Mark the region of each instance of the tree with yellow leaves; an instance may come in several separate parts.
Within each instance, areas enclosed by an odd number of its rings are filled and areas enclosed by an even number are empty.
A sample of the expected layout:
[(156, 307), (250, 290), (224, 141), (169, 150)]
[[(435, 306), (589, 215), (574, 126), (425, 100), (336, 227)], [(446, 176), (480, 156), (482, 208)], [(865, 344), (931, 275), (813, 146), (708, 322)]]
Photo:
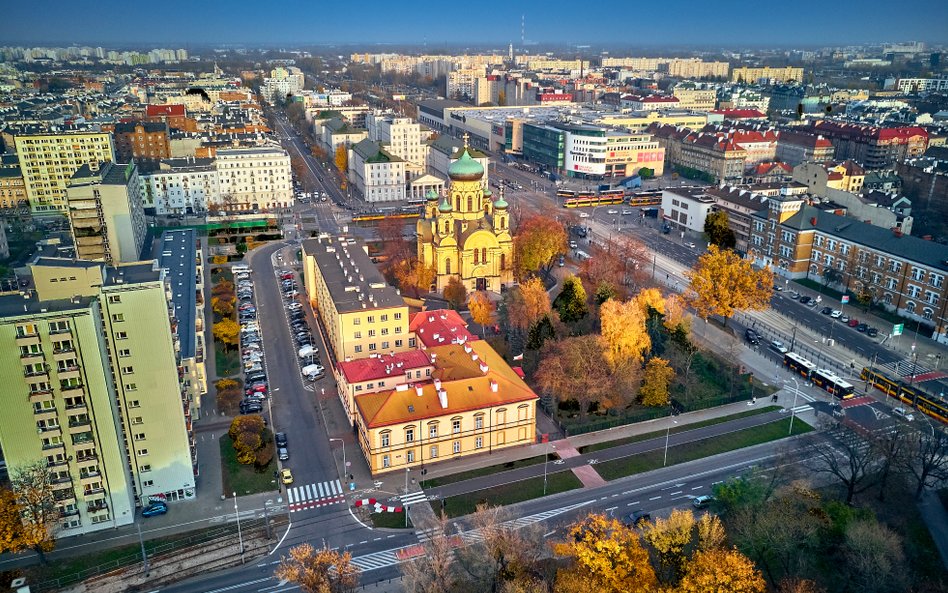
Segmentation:
[(665, 310), (666, 300), (661, 291), (656, 288), (647, 288), (640, 291), (633, 299), (647, 316), (654, 314), (661, 315), (665, 315)]
[(768, 268), (755, 269), (750, 260), (743, 259), (736, 253), (730, 250), (720, 250), (712, 244), (706, 253), (699, 258), (697, 264), (687, 274), (690, 283), (689, 304), (696, 309), (699, 316), (706, 319), (711, 315), (718, 315), (724, 318), (725, 324), (735, 311), (746, 310), (763, 310), (768, 307), (773, 292), (773, 274)]
[(221, 318), (231, 318), (234, 312), (234, 306), (232, 298), (225, 296), (216, 296), (212, 298), (212, 310)]
[(642, 405), (651, 406), (663, 406), (668, 404), (670, 400), (669, 388), (675, 376), (675, 372), (667, 360), (657, 357), (653, 357), (646, 363), (641, 387), (639, 391), (639, 400)]
[(484, 327), (494, 322), (493, 321), (495, 308), (493, 303), (485, 292), (479, 291), (473, 294), (468, 301), (468, 308), (471, 314), (472, 320), (477, 324), (481, 326), (483, 338), (484, 334)]
[(334, 164), (341, 175), (345, 175), (348, 168), (348, 150), (346, 144), (340, 144), (337, 148), (334, 157)]
[(0, 528), (0, 538), (4, 547), (10, 550), (32, 549), (39, 557), (42, 563), (46, 563), (45, 553), (51, 551), (55, 545), (53, 532), (60, 518), (60, 513), (56, 503), (52, 471), (43, 459), (10, 470), (10, 484), (14, 499), (5, 494), (0, 503), (4, 508), (0, 514), (3, 519), (3, 524)]
[(766, 583), (760, 572), (748, 558), (735, 549), (718, 548), (710, 550), (698, 550), (687, 563), (683, 576), (675, 592), (686, 593), (765, 593)]
[(213, 324), (212, 332), (215, 339), (223, 344), (228, 348), (236, 347), (239, 343), (239, 338), (240, 326), (233, 320), (228, 318)]
[(295, 584), (305, 593), (350, 593), (358, 586), (359, 570), (352, 562), (352, 558), (350, 552), (339, 552), (324, 548), (317, 550), (307, 542), (289, 549), (289, 557), (283, 556), (274, 574), (278, 579)]
[(663, 323), (666, 329), (671, 333), (682, 332), (683, 337), (687, 337), (690, 330), (690, 316), (687, 311), (687, 304), (681, 296), (676, 294), (671, 294), (665, 299), (664, 306), (664, 318)]
[(566, 232), (562, 224), (549, 217), (540, 215), (534, 215), (521, 222), (514, 240), (514, 260), (516, 264), (515, 268), (519, 278), (524, 279), (540, 272), (549, 272), (557, 255), (566, 253), (568, 249)]
[[(643, 548), (637, 532), (614, 519), (598, 514), (592, 514), (572, 526), (564, 542), (553, 544), (554, 553), (571, 560), (570, 566), (558, 572), (557, 581), (563, 581), (555, 590), (564, 592), (594, 591), (606, 593), (653, 593), (657, 587), (657, 579), (647, 551)], [(581, 588), (564, 587), (569, 583), (585, 587)]]
[(651, 340), (646, 329), (646, 316), (639, 303), (634, 300), (622, 302), (613, 299), (605, 302), (600, 308), (601, 328), (601, 334), (605, 344), (605, 357), (614, 371), (625, 364), (641, 361), (643, 357), (651, 347)]
[(394, 264), (394, 275), (400, 289), (406, 292), (410, 290), (417, 298), (420, 294), (429, 292), (436, 276), (436, 271), (434, 267), (427, 265), (423, 262), (412, 257), (410, 260), (403, 260)]
[(519, 285), (516, 289), (508, 291), (507, 303), (507, 318), (509, 323), (518, 329), (527, 331), (552, 311), (549, 296), (543, 283), (538, 277), (532, 277)]
[(541, 389), (556, 396), (557, 400), (562, 402), (574, 400), (579, 404), (581, 416), (588, 414), (589, 406), (595, 402), (601, 403), (613, 390), (608, 366), (604, 360), (602, 343), (597, 335), (586, 335), (566, 338), (556, 341), (544, 348), (544, 353), (534, 377)]
[(443, 290), (443, 297), (452, 309), (459, 309), (462, 304), (467, 300), (467, 289), (457, 276), (452, 276)]

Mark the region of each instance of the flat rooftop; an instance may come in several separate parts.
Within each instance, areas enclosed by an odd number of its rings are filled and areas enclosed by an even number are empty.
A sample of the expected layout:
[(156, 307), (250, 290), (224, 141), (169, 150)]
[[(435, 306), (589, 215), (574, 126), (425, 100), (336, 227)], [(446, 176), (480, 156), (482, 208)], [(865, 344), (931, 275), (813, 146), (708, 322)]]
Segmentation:
[(304, 255), (313, 257), (339, 313), (404, 306), (404, 301), (396, 289), (390, 286), (376, 267), (370, 260), (362, 240), (344, 236), (323, 235), (318, 238), (302, 241)]
[(156, 257), (159, 266), (165, 270), (172, 294), (171, 299), (179, 329), (178, 334), (182, 358), (193, 358), (196, 354), (196, 260), (197, 238), (195, 229), (164, 230), (160, 242), (156, 244)]

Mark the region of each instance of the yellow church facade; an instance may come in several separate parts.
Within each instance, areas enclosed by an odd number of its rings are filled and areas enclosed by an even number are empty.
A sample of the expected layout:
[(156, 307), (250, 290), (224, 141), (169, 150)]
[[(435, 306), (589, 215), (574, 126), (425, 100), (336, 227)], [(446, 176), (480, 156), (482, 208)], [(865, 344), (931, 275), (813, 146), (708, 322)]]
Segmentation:
[(502, 287), (513, 283), (513, 239), (510, 231), (508, 205), (502, 194), (495, 202), (491, 191), (480, 184), (485, 168), (471, 157), (466, 142), (456, 161), (451, 164), (448, 171), (451, 182), (447, 195), (441, 198), (433, 191), (428, 193), (423, 217), (417, 222), (417, 254), (419, 261), (436, 269), (436, 290), (441, 293), (452, 277), (458, 277), (468, 290), (485, 290), (500, 292)]

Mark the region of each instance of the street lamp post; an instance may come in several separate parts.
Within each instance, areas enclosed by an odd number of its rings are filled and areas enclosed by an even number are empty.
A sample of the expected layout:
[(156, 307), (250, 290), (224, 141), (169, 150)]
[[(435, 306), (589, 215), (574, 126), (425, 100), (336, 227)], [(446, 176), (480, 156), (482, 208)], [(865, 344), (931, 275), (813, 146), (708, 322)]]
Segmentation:
[[(405, 483), (405, 494), (407, 497), (408, 491), (408, 483), (410, 468), (406, 466)], [(405, 527), (408, 528), (409, 514), (409, 506), (405, 504), (403, 511), (405, 514)]]
[(793, 405), (791, 409), (791, 418), (789, 426), (788, 435), (792, 435), (792, 431), (793, 423), (795, 416), (795, 410), (797, 403), (797, 399), (799, 392), (799, 385), (798, 381), (795, 377), (791, 377), (791, 379), (794, 383), (795, 387), (794, 392), (794, 396)]
[(244, 549), (242, 541), (242, 534), (241, 530), (239, 512), (236, 492), (233, 493), (236, 521), (237, 522), (238, 534), (239, 548), (241, 557), (241, 561), (242, 565), (245, 561), (244, 556)]
[(343, 459), (343, 470), (342, 474), (343, 474), (344, 481), (348, 482), (348, 467), (346, 459), (345, 447), (345, 443), (343, 439), (339, 438), (330, 438), (329, 440), (330, 442), (337, 441), (342, 443)]
[(666, 437), (664, 453), (663, 467), (667, 465), (667, 458), (669, 442), (670, 434), (670, 429), (673, 424), (677, 424), (677, 421), (672, 420), (670, 424), (667, 426), (666, 433)]
[(552, 446), (547, 448), (545, 455), (544, 464), (544, 486), (543, 495), (546, 496), (547, 492), (547, 481), (548, 483), (547, 476), (548, 476), (547, 469), (548, 462), (550, 453), (550, 449), (553, 448), (551, 443), (547, 443)]
[(146, 579), (149, 575), (149, 564), (146, 550), (145, 548), (141, 530), (141, 526), (140, 523), (136, 522), (143, 560), (143, 572), (145, 573)]

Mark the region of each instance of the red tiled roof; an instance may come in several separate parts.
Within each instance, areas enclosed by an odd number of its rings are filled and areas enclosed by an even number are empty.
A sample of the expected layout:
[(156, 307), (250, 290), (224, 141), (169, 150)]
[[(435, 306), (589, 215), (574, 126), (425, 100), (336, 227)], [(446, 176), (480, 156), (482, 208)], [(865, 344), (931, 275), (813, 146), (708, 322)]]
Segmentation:
[(150, 117), (155, 116), (186, 116), (184, 104), (173, 104), (167, 105), (163, 104), (161, 105), (146, 105), (146, 116)]
[(467, 324), (455, 310), (433, 310), (431, 311), (422, 311), (411, 316), (409, 331), (416, 334), (417, 339), (426, 347), (440, 346), (461, 341), (470, 341), (475, 340), (479, 338), (467, 330)]
[(424, 350), (413, 350), (404, 352), (341, 362), (338, 363), (338, 368), (344, 375), (348, 383), (358, 383), (393, 376), (403, 375), (407, 370), (421, 368), (432, 365), (427, 354)]
[(758, 164), (755, 169), (755, 175), (765, 175), (779, 168), (785, 174), (789, 174), (792, 172), (792, 168), (785, 163), (777, 161), (779, 162), (767, 162)]

